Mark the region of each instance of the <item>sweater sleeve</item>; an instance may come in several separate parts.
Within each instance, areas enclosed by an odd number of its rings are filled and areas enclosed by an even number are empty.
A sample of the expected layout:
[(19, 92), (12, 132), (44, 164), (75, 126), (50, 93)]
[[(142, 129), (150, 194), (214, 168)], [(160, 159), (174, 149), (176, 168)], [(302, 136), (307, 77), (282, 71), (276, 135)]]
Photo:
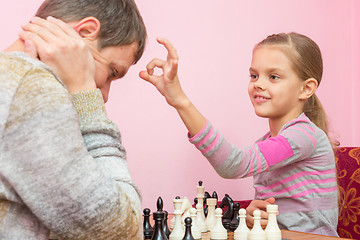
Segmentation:
[(102, 99), (99, 90), (75, 94), (72, 102), (71, 97), (64, 88), (54, 77), (51, 73), (43, 69), (32, 69), (27, 74), (15, 96), (9, 116), (4, 137), (4, 159), (6, 167), (2, 169), (4, 176), (23, 202), (40, 221), (63, 239), (143, 239), (142, 225), (141, 202), (139, 192), (130, 176), (125, 157), (125, 150), (121, 143), (120, 134), (117, 128), (106, 116)]
[(316, 136), (315, 130), (308, 126), (306, 122), (302, 121), (295, 127), (291, 125), (284, 128), (282, 132), (275, 137), (265, 139), (252, 145), (239, 148), (228, 142), (214, 126), (208, 120), (203, 129), (193, 137), (188, 140), (193, 143), (208, 160), (220, 176), (227, 178), (242, 178), (258, 174), (269, 170), (278, 169), (284, 166), (307, 158), (314, 152), (316, 144)]

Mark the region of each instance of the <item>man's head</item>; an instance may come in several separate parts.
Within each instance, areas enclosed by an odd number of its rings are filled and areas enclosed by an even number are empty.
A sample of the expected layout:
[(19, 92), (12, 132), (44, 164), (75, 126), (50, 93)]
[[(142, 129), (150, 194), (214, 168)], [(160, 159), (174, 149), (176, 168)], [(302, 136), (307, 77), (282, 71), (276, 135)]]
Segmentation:
[(124, 76), (131, 65), (136, 63), (141, 57), (144, 51), (146, 38), (146, 29), (144, 23), (136, 5), (133, 0), (45, 0), (38, 10), (36, 16), (43, 18), (50, 16), (60, 19), (72, 25), (79, 35), (84, 38), (92, 50), (96, 64), (96, 74), (95, 79), (97, 87), (101, 89), (105, 101), (107, 101), (110, 85), (113, 80)]

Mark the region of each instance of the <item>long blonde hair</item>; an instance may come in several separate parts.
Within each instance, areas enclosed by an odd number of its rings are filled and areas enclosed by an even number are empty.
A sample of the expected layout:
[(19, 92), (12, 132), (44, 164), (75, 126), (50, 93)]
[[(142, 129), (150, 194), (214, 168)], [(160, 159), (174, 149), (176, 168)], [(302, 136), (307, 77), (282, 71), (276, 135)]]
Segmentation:
[[(316, 79), (319, 86), (322, 79), (323, 67), (322, 55), (319, 47), (313, 40), (306, 36), (295, 32), (285, 33), (274, 34), (269, 36), (255, 46), (255, 49), (260, 46), (269, 45), (277, 45), (282, 52), (289, 58), (293, 65), (292, 67), (300, 78), (304, 81), (310, 78)], [(314, 94), (305, 102), (303, 111), (310, 120), (314, 123), (328, 135), (328, 122), (326, 113), (318, 97)]]

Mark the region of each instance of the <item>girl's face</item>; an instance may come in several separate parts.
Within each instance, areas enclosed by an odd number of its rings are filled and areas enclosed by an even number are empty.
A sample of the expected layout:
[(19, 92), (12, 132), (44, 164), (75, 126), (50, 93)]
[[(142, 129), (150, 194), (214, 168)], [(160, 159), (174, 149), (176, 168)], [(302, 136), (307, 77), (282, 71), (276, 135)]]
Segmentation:
[(279, 48), (272, 46), (260, 46), (254, 50), (250, 70), (250, 81), (248, 87), (248, 92), (256, 114), (261, 117), (268, 118), (272, 120), (280, 120), (285, 123), (297, 117), (301, 114), (303, 107), (303, 101), (299, 98), (303, 88), (303, 82), (297, 75), (293, 69), (290, 61), (284, 53)]

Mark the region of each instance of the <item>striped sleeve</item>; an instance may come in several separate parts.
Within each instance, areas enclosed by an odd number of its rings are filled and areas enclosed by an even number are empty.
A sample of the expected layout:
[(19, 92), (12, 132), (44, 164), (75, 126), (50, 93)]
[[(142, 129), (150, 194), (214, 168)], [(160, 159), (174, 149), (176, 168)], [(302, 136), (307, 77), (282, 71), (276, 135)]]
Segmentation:
[(316, 130), (310, 125), (310, 121), (300, 118), (292, 121), (285, 125), (279, 134), (275, 137), (267, 138), (252, 145), (240, 148), (236, 147), (227, 141), (215, 127), (208, 121), (206, 123), (202, 130), (194, 136), (188, 139), (207, 158), (219, 175), (225, 178), (242, 178), (258, 174), (273, 169), (277, 169), (284, 166), (309, 157), (314, 151), (317, 143), (316, 138)]

